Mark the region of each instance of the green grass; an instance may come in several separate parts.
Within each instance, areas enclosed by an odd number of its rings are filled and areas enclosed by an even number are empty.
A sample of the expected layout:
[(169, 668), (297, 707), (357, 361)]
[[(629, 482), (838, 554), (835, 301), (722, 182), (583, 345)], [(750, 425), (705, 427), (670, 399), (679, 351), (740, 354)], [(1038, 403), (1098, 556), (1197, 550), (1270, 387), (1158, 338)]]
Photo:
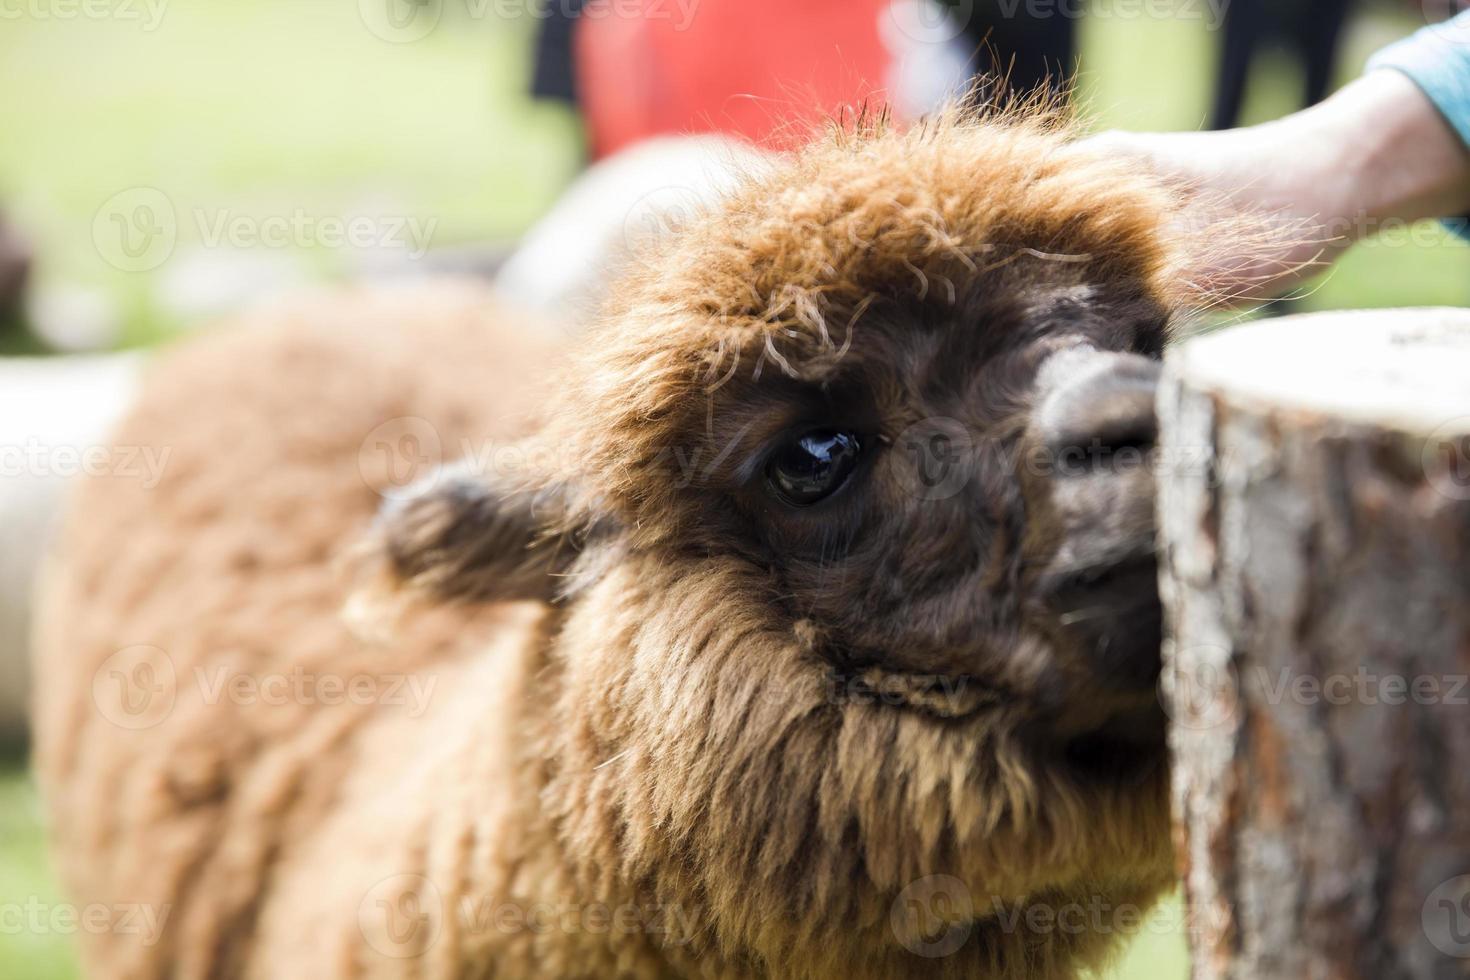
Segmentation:
[[(379, 219), (384, 235), (404, 215), (433, 224), (432, 245), (512, 238), (549, 204), (579, 163), (577, 126), (569, 111), (522, 97), (530, 66), (526, 36), (532, 20), (446, 19), (430, 36), (412, 43), (387, 43), (365, 28), (355, 3), (300, 3), (295, 0), (255, 0), (248, 4), (200, 0), (167, 5), (154, 31), (133, 20), (6, 19), (0, 42), (0, 110), (0, 196), (38, 241), (41, 282), (100, 291), (121, 311), (127, 340), (146, 341), (180, 326), (159, 297), (169, 271), (202, 244), (222, 215), (258, 224), (275, 216), (337, 222), (358, 214)], [(171, 202), (178, 239), (172, 257), (159, 268), (141, 273), (114, 267), (94, 239), (94, 218), (110, 198), (131, 188), (156, 188)], [(316, 274), (346, 271), (355, 259), (349, 250), (325, 247), (314, 232), (267, 257)]]
[(49, 923), (50, 915), (38, 916), (36, 910), (53, 910), (62, 902), (46, 861), (38, 798), (21, 762), (12, 759), (0, 760), (0, 976), (36, 980), (70, 980), (77, 975), (70, 935), (53, 927), (33, 928), (33, 922)]
[(1189, 957), (1183, 925), (1184, 907), (1181, 897), (1173, 896), (1146, 917), (1144, 925), (1131, 941), (1124, 956), (1115, 967), (1099, 980), (1187, 980), (1189, 973)]

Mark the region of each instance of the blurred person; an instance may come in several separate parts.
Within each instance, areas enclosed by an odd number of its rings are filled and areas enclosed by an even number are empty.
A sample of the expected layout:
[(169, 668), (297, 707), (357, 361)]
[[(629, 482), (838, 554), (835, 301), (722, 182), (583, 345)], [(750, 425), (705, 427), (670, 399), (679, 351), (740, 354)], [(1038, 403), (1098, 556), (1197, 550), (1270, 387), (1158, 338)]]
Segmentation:
[[(1264, 250), (1252, 242), (1238, 254), (1222, 253), (1218, 266), (1201, 274), (1252, 284), (1255, 289), (1288, 287), (1314, 274), (1358, 241), (1393, 223), (1464, 215), (1470, 212), (1470, 11), (1446, 23), (1428, 27), (1372, 57), (1366, 74), (1316, 106), (1263, 125), (1217, 132), (1148, 134), (1109, 132), (1094, 138), (1097, 142), (1141, 157), (1156, 169), (1195, 185), (1205, 202), (1271, 215), (1295, 231)], [(1450, 225), (1466, 238), (1466, 221), (1459, 217)]]
[(855, 106), (886, 107), (901, 119), (913, 119), (961, 89), (967, 78), (969, 49), (937, 0), (688, 0), (625, 0), (614, 6), (603, 0), (556, 0), (548, 6), (537, 39), (532, 94), (573, 103), (585, 121), (590, 157), (600, 159), (655, 136), (719, 133), (770, 148), (785, 149), (804, 141), (811, 125)]
[(534, 98), (558, 100), (576, 106), (577, 91), (572, 39), (577, 19), (586, 0), (548, 0), (542, 12), (535, 39), (531, 86), (531, 93)]
[(26, 241), (4, 214), (0, 212), (0, 331), (17, 329), (21, 326), (23, 301), (32, 262), (31, 249)]
[(584, 118), (591, 157), (596, 160), (653, 136), (713, 132), (737, 136), (756, 143), (784, 147), (801, 132), (792, 123), (867, 100), (882, 102), (889, 59), (880, 23), (890, 0), (810, 0), (796, 5), (777, 0), (702, 0), (682, 6), (658, 0), (632, 0), (640, 12), (632, 17), (629, 2), (613, 8), (597, 0), (564, 2), (550, 4), (555, 15), (544, 21), (538, 41), (534, 93), (573, 102)]
[(971, 69), (974, 74), (1004, 78), (1013, 91), (1028, 92), (1044, 87), (1063, 95), (1075, 70), (1077, 55), (1077, 29), (1081, 6), (1030, 3), (1016, 0), (943, 0), (952, 17), (960, 25), (972, 54)]
[(1233, 0), (1227, 5), (1222, 30), (1221, 59), (1216, 82), (1216, 95), (1211, 117), (1212, 129), (1228, 129), (1238, 125), (1253, 62), (1261, 47), (1275, 42), (1284, 46), (1303, 70), (1302, 105), (1311, 107), (1327, 96), (1335, 68), (1342, 30), (1352, 6), (1352, 0)]

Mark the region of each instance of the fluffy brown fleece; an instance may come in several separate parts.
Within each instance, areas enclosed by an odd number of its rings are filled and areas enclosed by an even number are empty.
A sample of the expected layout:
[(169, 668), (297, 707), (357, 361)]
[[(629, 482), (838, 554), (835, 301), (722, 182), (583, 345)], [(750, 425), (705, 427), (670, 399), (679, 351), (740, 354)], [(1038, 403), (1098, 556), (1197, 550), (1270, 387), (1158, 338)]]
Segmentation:
[[(547, 424), (499, 463), (431, 478), (417, 497), (385, 507), (365, 559), (380, 591), (482, 601), (448, 609), (417, 602), (375, 641), (344, 629), (334, 558), (351, 549), (379, 501), (363, 440), (388, 418), (430, 419), (450, 456), (524, 433), (542, 412), (526, 380), (547, 375), (548, 343), (478, 294), (446, 287), (328, 297), (189, 344), (159, 365), (116, 444), (168, 446), (171, 460), (157, 488), (115, 477), (92, 479), (77, 497), (50, 581), (39, 641), (39, 757), (62, 873), (76, 900), (169, 912), (157, 940), (116, 927), (88, 937), (86, 960), (94, 977), (973, 977), (1048, 980), (1100, 962), (1117, 942), (1068, 912), (1149, 905), (1172, 880), (1161, 733), (1148, 684), (1115, 685), (1052, 606), (1071, 532), (1050, 489), (1019, 485), (978, 457), (964, 491), (933, 501), (913, 492), (896, 453), (870, 449), (860, 476), (817, 515), (773, 502), (762, 467), (793, 426), (854, 417), (867, 447), (898, 445), (910, 426), (938, 415), (959, 420), (983, 446), (1025, 444), (1038, 366), (1060, 338), (1120, 356), (1156, 357), (1183, 293), (1178, 199), (1122, 161), (1098, 158), (1047, 118), (954, 116), (902, 134), (869, 119), (825, 137), (744, 189), (629, 277), (559, 383)], [(220, 668), (258, 678), (294, 671), (377, 684), (371, 704), (326, 704), (318, 686), (278, 704), (209, 693)], [(125, 654), (122, 682), (169, 687), (173, 708), (139, 729), (119, 725), (107, 678), (118, 649), (155, 646), (168, 660)], [(1098, 732), (1126, 758), (1118, 769), (1077, 764), (1067, 750)], [(387, 682), (402, 675), (433, 686), (423, 704), (389, 704)]]

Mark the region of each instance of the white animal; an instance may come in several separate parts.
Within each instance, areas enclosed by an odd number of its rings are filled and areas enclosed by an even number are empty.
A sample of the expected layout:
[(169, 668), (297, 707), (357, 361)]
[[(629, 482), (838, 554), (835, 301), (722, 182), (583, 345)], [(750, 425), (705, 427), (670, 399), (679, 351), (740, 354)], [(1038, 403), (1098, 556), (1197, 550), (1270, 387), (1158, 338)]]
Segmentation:
[(132, 399), (142, 359), (138, 353), (73, 357), (0, 359), (0, 739), (11, 740), (24, 736), (27, 714), (29, 613), (34, 580), (69, 479), (94, 467), (125, 465), (117, 454), (103, 448), (108, 429)]

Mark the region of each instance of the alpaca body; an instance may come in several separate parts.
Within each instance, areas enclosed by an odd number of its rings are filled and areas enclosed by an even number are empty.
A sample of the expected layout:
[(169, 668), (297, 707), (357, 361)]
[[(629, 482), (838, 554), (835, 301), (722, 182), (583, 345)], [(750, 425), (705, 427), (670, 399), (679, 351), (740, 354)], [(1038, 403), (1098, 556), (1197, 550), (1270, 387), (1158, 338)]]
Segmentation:
[[(442, 901), (484, 911), (465, 895), (529, 904), (557, 892), (555, 848), (537, 841), (538, 868), (500, 846), (545, 834), (532, 786), (520, 792), (508, 738), (532, 704), (524, 690), (538, 613), (509, 606), (475, 615), (444, 611), (411, 618), (390, 641), (363, 640), (342, 624), (343, 579), (334, 562), (407, 473), (389, 474), (385, 466), (429, 466), (464, 449), (489, 451), (524, 429), (539, 407), (534, 387), (553, 358), (548, 334), (497, 309), (484, 291), (452, 284), (419, 289), (327, 295), (243, 318), (159, 358), (111, 443), (168, 452), (156, 486), (127, 473), (88, 478), (77, 489), (48, 582), (38, 630), (38, 760), (64, 883), (74, 898), (110, 909), (110, 927), (86, 939), (89, 977), (458, 976), (445, 957), (500, 937), (489, 924), (478, 937), (423, 933), (370, 935), (377, 903), (403, 881), (395, 876), (453, 864)], [(429, 420), (441, 443), (405, 449), (371, 445), (375, 428), (402, 417)], [(567, 975), (610, 975), (606, 959), (565, 965)], [(499, 944), (528, 956), (537, 936), (525, 929)], [(431, 366), (425, 376), (401, 370), (414, 357)], [(536, 975), (523, 957), (518, 975)]]
[[(409, 610), (380, 635), (345, 623), (342, 557), (409, 478), (431, 478), (435, 463), (503, 449), (538, 416), (541, 380), (558, 357), (547, 331), (529, 328), (475, 288), (442, 286), (410, 291), (330, 294), (248, 316), (159, 357), (111, 444), (168, 453), (156, 486), (119, 474), (86, 479), (76, 492), (39, 614), (38, 759), (64, 883), (77, 902), (108, 909), (109, 928), (85, 937), (87, 976), (99, 979), (320, 977), (870, 977), (975, 975), (1038, 978), (1071, 976), (1071, 953), (1051, 949), (1036, 959), (1001, 956), (1005, 944), (929, 959), (931, 921), (898, 943), (891, 903), (839, 891), (853, 864), (841, 859), (818, 871), (832, 880), (821, 897), (796, 878), (781, 886), (780, 928), (760, 937), (762, 909), (677, 882), (632, 883), (609, 869), (626, 847), (659, 848), (658, 815), (627, 829), (596, 802), (631, 776), (602, 766), (628, 762), (599, 744), (627, 723), (614, 701), (621, 690), (659, 692), (639, 708), (640, 723), (663, 742), (697, 741), (710, 713), (733, 710), (727, 690), (750, 669), (775, 673), (757, 728), (767, 734), (720, 755), (729, 769), (702, 773), (735, 811), (765, 808), (804, 824), (783, 806), (821, 791), (815, 781), (793, 794), (759, 768), (807, 703), (786, 693), (816, 687), (779, 642), (752, 641), (737, 597), (765, 586), (715, 561), (693, 580), (656, 565), (621, 567), (569, 613), (528, 603)], [(748, 643), (744, 658), (710, 666), (726, 677), (640, 677), (639, 658), (580, 666), (556, 654), (557, 647), (636, 648), (635, 633), (664, 641), (716, 623)], [(784, 944), (783, 932), (809, 914), (814, 945), (782, 963), (723, 958), (710, 925), (718, 906), (758, 943)], [(868, 718), (810, 744), (814, 756), (874, 753), (904, 725), (876, 704)], [(666, 819), (708, 825), (717, 852), (722, 820), (665, 797)], [(673, 601), (670, 616), (640, 621), (635, 596), (660, 591)], [(1112, 893), (1116, 901), (1147, 905), (1160, 883)], [(955, 764), (935, 742), (934, 775)], [(889, 874), (923, 881), (923, 867), (894, 867)], [(846, 945), (831, 945), (832, 927), (851, 929)]]

